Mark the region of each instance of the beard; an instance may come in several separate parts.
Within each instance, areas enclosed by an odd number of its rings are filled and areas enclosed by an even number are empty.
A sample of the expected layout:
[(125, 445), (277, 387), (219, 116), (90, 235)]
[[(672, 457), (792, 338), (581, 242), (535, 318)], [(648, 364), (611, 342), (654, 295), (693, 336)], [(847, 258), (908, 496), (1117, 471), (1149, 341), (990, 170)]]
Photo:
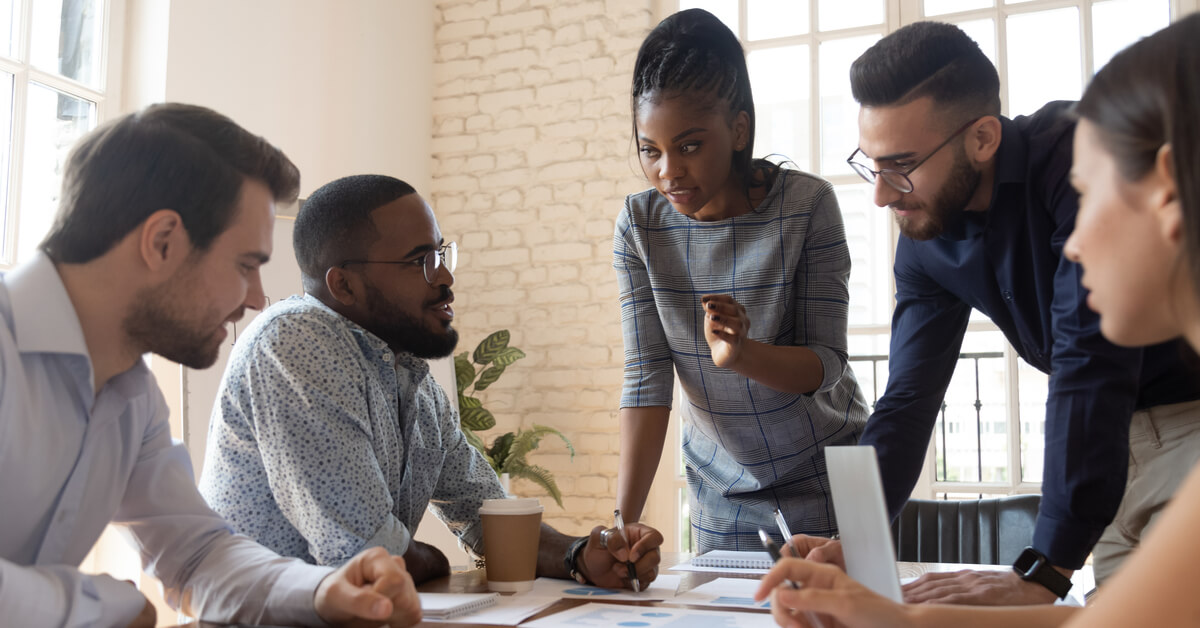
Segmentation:
[[(948, 225), (954, 224), (961, 220), (968, 204), (976, 192), (982, 177), (981, 173), (973, 168), (967, 159), (964, 150), (960, 147), (945, 184), (927, 207), (921, 209), (919, 215), (926, 219), (923, 223), (917, 224), (912, 218), (896, 216), (897, 223), (903, 235), (917, 241), (926, 241), (937, 237), (945, 231)], [(892, 206), (898, 209), (906, 209), (902, 206)]]
[[(368, 282), (366, 286), (367, 320), (362, 322), (363, 327), (386, 342), (393, 351), (404, 351), (422, 359), (433, 359), (447, 357), (457, 346), (458, 334), (448, 321), (440, 324), (426, 325), (421, 318), (406, 313), (389, 301), (383, 293)], [(450, 287), (443, 285), (437, 297), (422, 304), (422, 311), (449, 298), (451, 294)]]
[[(184, 316), (185, 312), (195, 312), (194, 308), (184, 308), (184, 282), (173, 282), (168, 286), (180, 286), (176, 288), (165, 287), (144, 289), (138, 295), (131, 310), (122, 321), (123, 330), (129, 339), (144, 352), (151, 352), (193, 369), (204, 369), (214, 365), (219, 355), (220, 343), (225, 335), (219, 333), (228, 317), (222, 317), (214, 308), (205, 309), (200, 315), (190, 319)], [(202, 325), (196, 320), (221, 320), (220, 324), (208, 329), (201, 329)]]

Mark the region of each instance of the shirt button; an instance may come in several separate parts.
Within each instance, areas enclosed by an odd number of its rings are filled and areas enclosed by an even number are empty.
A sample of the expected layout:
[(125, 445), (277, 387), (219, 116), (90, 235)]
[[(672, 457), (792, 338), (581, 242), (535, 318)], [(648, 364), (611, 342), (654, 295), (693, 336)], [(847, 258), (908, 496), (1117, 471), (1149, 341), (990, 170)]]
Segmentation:
[(1003, 294), (1002, 295), (1004, 300), (1010, 302), (1012, 301), (1012, 293), (1006, 290), (1001, 293)]

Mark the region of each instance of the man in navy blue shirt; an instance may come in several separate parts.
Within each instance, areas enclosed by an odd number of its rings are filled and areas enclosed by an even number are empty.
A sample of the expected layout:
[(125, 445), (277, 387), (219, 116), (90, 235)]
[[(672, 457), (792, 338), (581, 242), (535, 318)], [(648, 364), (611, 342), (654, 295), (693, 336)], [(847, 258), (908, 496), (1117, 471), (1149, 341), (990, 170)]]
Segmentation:
[[(895, 262), (897, 302), (893, 318), (888, 382), (860, 441), (877, 447), (890, 512), (897, 515), (917, 482), (935, 421), (955, 367), (972, 307), (989, 316), (1028, 363), (1050, 374), (1046, 411), (1043, 497), (1033, 543), (1011, 571), (930, 575), (906, 587), (907, 601), (1013, 604), (1049, 602), (1065, 594), (1065, 575), (1078, 568), (1105, 534), (1096, 554), (1097, 577), (1109, 574), (1174, 490), (1173, 483), (1156, 503), (1137, 505), (1106, 533), (1125, 495), (1132, 417), (1135, 430), (1150, 429), (1153, 441), (1176, 425), (1200, 423), (1198, 379), (1179, 344), (1172, 343), (1141, 349), (1118, 348), (1100, 337), (1098, 316), (1087, 307), (1079, 266), (1062, 257), (1062, 248), (1074, 224), (1079, 199), (1068, 183), (1074, 125), (1068, 102), (1053, 102), (1031, 115), (1010, 120), (1000, 115), (998, 73), (976, 44), (955, 26), (924, 21), (896, 31), (865, 52), (851, 67), (852, 91), (860, 105), (858, 149), (849, 158), (856, 171), (875, 186), (875, 204), (892, 209), (901, 231)], [(1197, 454), (1168, 458), (1150, 482), (1159, 487), (1182, 478)]]

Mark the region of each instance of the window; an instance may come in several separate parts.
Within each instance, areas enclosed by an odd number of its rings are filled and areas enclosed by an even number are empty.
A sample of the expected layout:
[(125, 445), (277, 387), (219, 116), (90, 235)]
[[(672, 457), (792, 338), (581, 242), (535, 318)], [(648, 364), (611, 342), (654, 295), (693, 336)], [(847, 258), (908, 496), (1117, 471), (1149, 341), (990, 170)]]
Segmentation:
[[(844, 160), (857, 144), (857, 110), (847, 78), (850, 63), (879, 38), (905, 24), (928, 18), (955, 23), (976, 40), (1000, 71), (1003, 113), (1010, 117), (1030, 113), (1052, 99), (1078, 99), (1089, 76), (1124, 46), (1167, 25), (1171, 18), (1198, 8), (1193, 0), (682, 0), (677, 8), (703, 8), (715, 14), (738, 35), (746, 49), (757, 113), (756, 155), (781, 154), (802, 169), (822, 175), (834, 185), (844, 217), (853, 265), (850, 281), (849, 348), (855, 373), (869, 401), (879, 398), (886, 386), (890, 323), (894, 291), (891, 268), (898, 233), (888, 212), (873, 205), (871, 188), (850, 171)], [(974, 311), (963, 344), (962, 355), (937, 422), (927, 458), (927, 468), (914, 496), (1001, 494), (1040, 491), (1047, 376), (1024, 363), (989, 319)], [(686, 482), (679, 474), (670, 488), (686, 496)], [(680, 518), (679, 539), (687, 532), (687, 518)]]
[(0, 0), (0, 215), (4, 216), (0, 226), (0, 263), (10, 265), (30, 257), (51, 226), (57, 207), (63, 166), (71, 146), (102, 119), (106, 103), (109, 5), (103, 0)]

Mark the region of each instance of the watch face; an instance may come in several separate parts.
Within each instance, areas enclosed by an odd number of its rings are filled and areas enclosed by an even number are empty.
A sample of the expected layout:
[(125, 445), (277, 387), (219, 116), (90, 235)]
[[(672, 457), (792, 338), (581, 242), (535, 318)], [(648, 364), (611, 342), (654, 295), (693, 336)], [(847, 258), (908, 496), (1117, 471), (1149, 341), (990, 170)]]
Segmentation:
[(1018, 557), (1012, 566), (1016, 571), (1024, 577), (1032, 576), (1045, 561), (1045, 557), (1032, 548), (1026, 548)]

